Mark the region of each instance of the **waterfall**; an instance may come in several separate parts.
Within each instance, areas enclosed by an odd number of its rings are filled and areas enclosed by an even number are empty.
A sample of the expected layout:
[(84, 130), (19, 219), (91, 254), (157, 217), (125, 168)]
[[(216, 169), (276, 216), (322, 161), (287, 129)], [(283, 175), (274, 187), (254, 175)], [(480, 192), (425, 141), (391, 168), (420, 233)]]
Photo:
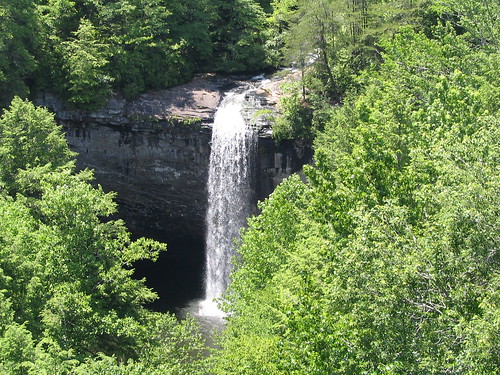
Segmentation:
[(240, 230), (246, 223), (246, 218), (250, 215), (252, 210), (251, 161), (254, 150), (255, 139), (254, 131), (246, 124), (242, 115), (243, 104), (245, 99), (245, 93), (230, 92), (223, 100), (215, 115), (212, 133), (211, 150), (208, 183), (208, 196), (209, 202), (206, 220), (207, 231), (206, 236), (205, 296), (200, 312), (201, 315), (216, 316), (223, 315), (213, 300), (221, 296), (226, 290), (231, 269), (231, 259), (235, 252), (234, 246)]

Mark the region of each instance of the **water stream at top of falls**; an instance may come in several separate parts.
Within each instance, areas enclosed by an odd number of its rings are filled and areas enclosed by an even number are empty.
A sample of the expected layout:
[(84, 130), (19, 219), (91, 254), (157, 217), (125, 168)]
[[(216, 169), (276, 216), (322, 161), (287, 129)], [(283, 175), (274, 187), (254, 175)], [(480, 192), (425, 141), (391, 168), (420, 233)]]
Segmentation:
[(221, 103), (216, 113), (212, 131), (211, 150), (208, 183), (208, 198), (209, 202), (206, 220), (207, 233), (206, 238), (205, 289), (205, 299), (202, 303), (199, 314), (205, 316), (224, 316), (213, 300), (219, 297), (225, 292), (228, 282), (232, 264), (231, 259), (235, 252), (235, 242), (239, 237), (239, 231), (245, 224), (252, 211), (252, 199), (253, 191), (251, 186), (252, 158), (254, 151), (256, 135), (252, 128), (246, 124), (242, 114), (246, 91), (242, 93), (234, 92), (228, 93)]

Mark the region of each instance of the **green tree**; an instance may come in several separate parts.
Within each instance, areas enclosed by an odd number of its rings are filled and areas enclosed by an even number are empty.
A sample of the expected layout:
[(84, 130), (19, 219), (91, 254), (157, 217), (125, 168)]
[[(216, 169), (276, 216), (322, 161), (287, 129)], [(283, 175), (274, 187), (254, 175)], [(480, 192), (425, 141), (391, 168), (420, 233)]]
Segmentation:
[(213, 54), (213, 44), (210, 33), (210, 27), (216, 17), (213, 13), (211, 2), (207, 0), (187, 1), (189, 0), (180, 0), (175, 2), (171, 1), (168, 5), (171, 13), (169, 17), (169, 24), (171, 28), (172, 39), (177, 43), (182, 44), (182, 53), (186, 60), (187, 66), (190, 74), (193, 69), (202, 70), (207, 69)]
[(75, 2), (71, 0), (48, 0), (46, 1), (39, 1), (37, 6), (40, 29), (39, 48), (35, 51), (35, 55), (38, 65), (35, 73), (36, 77), (34, 90), (39, 91), (48, 91), (60, 95), (64, 97), (68, 97), (66, 90), (68, 86), (67, 70), (62, 66), (67, 59), (63, 42), (74, 38), (74, 34), (78, 29), (81, 16)]
[(411, 2), (396, 0), (383, 1), (371, 0), (325, 0), (303, 1), (274, 1), (274, 21), (284, 35), (285, 47), (285, 61), (297, 65), (305, 76), (305, 71), (317, 79), (309, 82), (317, 82), (309, 87), (316, 92), (323, 92), (335, 101), (340, 101), (345, 92), (354, 85), (353, 76), (370, 65), (381, 61), (380, 48), (377, 43), (381, 36), (395, 30), (403, 24), (415, 23), (415, 11), (421, 2), (417, 1)]
[[(191, 75), (194, 69), (183, 52), (187, 45), (182, 36), (177, 40), (173, 40), (172, 29), (173, 15), (169, 6), (163, 0), (154, 0), (142, 1), (135, 0), (124, 2), (120, 1), (106, 3), (99, 13), (97, 24), (101, 25), (102, 32), (111, 42), (112, 46), (113, 58), (110, 63), (110, 69), (113, 73), (118, 89), (127, 97), (135, 97), (145, 90), (164, 88), (183, 82)], [(178, 7), (180, 2), (173, 2), (171, 7)]]
[(18, 187), (16, 185), (20, 171), (30, 168), (47, 166), (54, 170), (67, 164), (74, 157), (74, 153), (70, 151), (61, 128), (55, 125), (54, 115), (42, 108), (37, 108), (31, 103), (16, 97), (12, 102), (11, 106), (0, 119), (0, 179), (9, 192), (13, 195)]
[(217, 71), (228, 72), (253, 71), (277, 64), (279, 56), (277, 38), (268, 24), (262, 6), (269, 10), (269, 1), (239, 0), (230, 1), (186, 0), (115, 0), (111, 1), (91, 0), (3, 0), (0, 4), (0, 52), (0, 107), (6, 107), (15, 95), (35, 97), (40, 91), (49, 91), (83, 109), (96, 109), (112, 91), (123, 94), (127, 98), (133, 98), (147, 90), (162, 89), (186, 82), (196, 72)]
[(221, 1), (220, 0), (212, 2), (214, 13), (216, 17), (211, 27), (211, 31), (214, 48), (215, 61), (213, 63), (213, 69), (220, 71), (234, 72), (251, 71), (255, 71), (263, 68), (269, 66), (270, 62), (264, 48), (266, 24), (265, 23), (265, 15), (261, 7), (252, 0), (239, 0)]
[(14, 95), (26, 96), (29, 92), (29, 88), (26, 81), (30, 78), (37, 65), (33, 56), (33, 51), (37, 43), (37, 22), (34, 2), (29, 0), (0, 0), (0, 109), (9, 104)]
[(107, 73), (108, 59), (110, 55), (110, 49), (108, 45), (102, 42), (101, 38), (95, 28), (89, 20), (82, 19), (79, 28), (74, 34), (74, 38), (62, 44), (63, 46), (64, 67), (67, 72), (66, 76), (68, 88), (70, 95), (69, 101), (79, 106), (90, 108), (99, 107), (110, 93), (110, 83), (112, 79)]
[(499, 33), (499, 29), (496, 23), (498, 15), (500, 12), (500, 5), (495, 0), (486, 0), (479, 2), (474, 2), (463, 0), (453, 0), (444, 4), (437, 3), (436, 6), (443, 13), (443, 18), (453, 23), (456, 27), (461, 28), (469, 33), (471, 40), (474, 44), (485, 48), (489, 48), (493, 51), (498, 50)]
[[(276, 119), (273, 125), (273, 137), (278, 144), (281, 140), (290, 139), (301, 139), (310, 142), (314, 137), (314, 131), (312, 123), (313, 117), (313, 109), (305, 103), (304, 93), (303, 91), (301, 96), (296, 88), (291, 88), (291, 93), (280, 99), (279, 106), (280, 115)], [(301, 89), (304, 89), (303, 84)]]
[(261, 214), (249, 221), (249, 227), (244, 233), (224, 306), (229, 313), (228, 324), (211, 364), (215, 374), (259, 373), (292, 374), (359, 373), (392, 374), (452, 373), (459, 374), (491, 374), (498, 368), (498, 253), (499, 202), (498, 191), (498, 97), (498, 54), (492, 53), (491, 44), (479, 46), (468, 33), (445, 24), (426, 29), (426, 34), (405, 27), (393, 36), (382, 41), (384, 63), (359, 75), (361, 91), (351, 95), (344, 103), (331, 109), (324, 129), (315, 140), (315, 164), (304, 171), (308, 181), (302, 183), (297, 175), (284, 182), (261, 206)]
[(201, 357), (203, 344), (195, 323), (189, 319), (179, 324), (173, 315), (152, 313), (142, 306), (156, 298), (156, 294), (144, 285), (145, 280), (133, 279), (133, 263), (140, 259), (155, 259), (167, 246), (143, 237), (133, 242), (122, 221), (108, 218), (117, 211), (113, 193), (104, 193), (101, 187), (92, 187), (92, 171), (86, 170), (74, 174), (74, 162), (60, 129), (48, 111), (16, 98), (0, 120), (0, 185), (3, 189), (0, 198), (0, 367), (5, 374), (74, 373), (102, 373), (104, 367), (115, 373), (194, 374), (203, 372)]

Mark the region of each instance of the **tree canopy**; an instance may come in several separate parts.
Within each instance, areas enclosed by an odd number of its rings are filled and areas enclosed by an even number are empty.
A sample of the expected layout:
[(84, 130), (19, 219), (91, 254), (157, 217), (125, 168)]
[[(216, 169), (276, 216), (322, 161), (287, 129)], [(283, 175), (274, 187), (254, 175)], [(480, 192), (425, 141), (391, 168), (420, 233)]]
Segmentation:
[[(315, 134), (315, 164), (305, 169), (305, 182), (296, 175), (283, 182), (267, 200), (260, 204), (261, 214), (249, 220), (249, 228), (243, 232), (231, 284), (222, 304), (229, 314), (228, 325), (211, 360), (213, 373), (220, 374), (494, 374), (500, 366), (499, 339), (499, 189), (498, 162), (499, 158), (498, 41), (489, 26), (498, 13), (498, 5), (487, 1), (484, 8), (459, 0), (442, 4), (427, 5), (413, 25), (401, 26), (377, 42), (381, 60), (354, 75), (352, 88), (343, 94), (343, 105), (316, 106), (308, 123), (322, 121)], [(297, 12), (316, 12), (334, 2), (318, 1)], [(314, 84), (306, 87), (311, 98), (317, 95)], [(297, 113), (300, 100), (284, 114)]]
[(270, 11), (269, 1), (237, 0), (226, 1), (190, 0), (25, 0), (0, 0), (0, 108), (6, 107), (14, 96), (33, 97), (41, 90), (52, 91), (80, 108), (91, 109), (102, 105), (104, 98), (112, 92), (120, 92), (128, 98), (135, 97), (147, 90), (165, 88), (187, 81), (196, 72), (216, 71), (227, 72), (253, 71), (278, 64), (275, 52), (264, 47), (268, 36), (268, 26), (262, 6)]
[(155, 259), (166, 245), (144, 238), (133, 241), (122, 220), (110, 220), (109, 216), (116, 211), (113, 195), (91, 185), (92, 171), (74, 172), (74, 154), (70, 152), (61, 129), (55, 124), (53, 114), (15, 97), (10, 107), (0, 119), (0, 373), (5, 374), (98, 374), (104, 371), (108, 374), (199, 374), (202, 343), (197, 327), (189, 319), (179, 324), (174, 316), (147, 311), (142, 305), (156, 298), (156, 294), (144, 285), (144, 280), (133, 279), (133, 263), (140, 259)]

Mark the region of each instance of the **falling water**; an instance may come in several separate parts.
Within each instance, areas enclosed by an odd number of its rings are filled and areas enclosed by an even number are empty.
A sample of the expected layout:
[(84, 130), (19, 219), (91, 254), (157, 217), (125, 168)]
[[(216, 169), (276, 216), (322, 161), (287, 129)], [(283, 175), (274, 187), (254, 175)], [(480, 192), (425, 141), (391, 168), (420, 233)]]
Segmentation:
[(252, 208), (251, 169), (251, 157), (253, 153), (254, 139), (254, 133), (251, 128), (247, 126), (241, 113), (246, 93), (239, 93), (231, 92), (225, 97), (216, 113), (212, 133), (211, 151), (208, 182), (208, 192), (209, 204), (206, 219), (207, 230), (206, 243), (205, 298), (200, 311), (200, 315), (215, 316), (223, 315), (213, 300), (225, 293), (231, 268), (231, 258), (234, 253), (234, 244), (239, 235), (239, 230), (246, 224), (246, 218), (250, 215)]

